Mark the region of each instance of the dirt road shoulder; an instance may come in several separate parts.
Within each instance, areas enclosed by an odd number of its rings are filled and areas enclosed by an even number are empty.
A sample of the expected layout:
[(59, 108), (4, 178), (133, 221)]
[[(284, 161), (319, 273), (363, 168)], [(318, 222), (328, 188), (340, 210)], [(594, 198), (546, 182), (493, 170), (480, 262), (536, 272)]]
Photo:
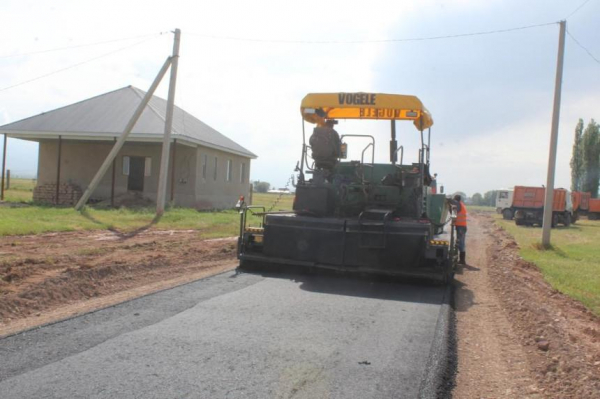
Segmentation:
[(6, 335), (108, 306), (235, 268), (235, 239), (201, 240), (197, 231), (190, 230), (168, 231), (151, 230), (126, 237), (110, 231), (96, 232), (56, 233), (31, 236), (0, 237), (0, 336)]
[(489, 215), (477, 213), (470, 217), (468, 237), (467, 264), (458, 272), (455, 300), (458, 342), (458, 370), (454, 394), (456, 398), (506, 397), (555, 398), (571, 398), (594, 397), (600, 390), (600, 320), (577, 302), (557, 292), (546, 283), (536, 266), (523, 261), (519, 256), (517, 243), (494, 223)]

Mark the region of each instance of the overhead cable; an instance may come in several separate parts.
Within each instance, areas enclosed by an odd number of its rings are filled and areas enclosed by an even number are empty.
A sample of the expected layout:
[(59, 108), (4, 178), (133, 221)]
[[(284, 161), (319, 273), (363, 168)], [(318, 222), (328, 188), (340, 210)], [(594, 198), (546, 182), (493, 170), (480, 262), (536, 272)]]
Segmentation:
[(570, 33), (568, 29), (566, 31), (570, 38), (581, 48), (597, 63), (600, 64), (600, 60), (597, 58), (585, 47)]
[(272, 43), (293, 44), (357, 44), (380, 43), (407, 42), (423, 41), (447, 39), (503, 33), (552, 25), (559, 23), (557, 22), (548, 22), (550, 23), (537, 24), (497, 30), (473, 32), (450, 35), (410, 38), (388, 39), (362, 40), (330, 40), (322, 41), (300, 40), (271, 39), (259, 38), (247, 38), (228, 36), (220, 36), (196, 33), (186, 31), (187, 34), (204, 38), (216, 40), (221, 40), (247, 42)]
[(0, 92), (16, 87), (35, 81), (39, 80), (44, 78), (85, 64), (114, 54), (125, 50), (142, 44), (151, 40), (156, 37), (154, 37), (147, 39), (119, 49), (110, 52), (75, 64), (71, 65), (67, 67), (44, 74), (28, 80), (24, 81), (2, 88), (0, 88)]
[(169, 32), (160, 32), (157, 33), (132, 37), (116, 39), (84, 44), (75, 45), (71, 46), (42, 50), (23, 53), (14, 54), (0, 55), (0, 59), (17, 57), (33, 55), (52, 52), (68, 50), (87, 47), (117, 42), (132, 40), (151, 37), (159, 36)]
[(582, 8), (591, 0), (586, 0), (578, 7), (568, 15), (565, 19), (565, 20), (569, 18), (579, 11)]

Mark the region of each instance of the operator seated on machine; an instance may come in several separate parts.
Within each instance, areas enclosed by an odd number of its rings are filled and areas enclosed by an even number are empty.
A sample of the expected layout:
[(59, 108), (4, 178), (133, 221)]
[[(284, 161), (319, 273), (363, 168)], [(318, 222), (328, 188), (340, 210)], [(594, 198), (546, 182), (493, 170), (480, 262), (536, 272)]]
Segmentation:
[(312, 152), (312, 158), (314, 159), (316, 168), (330, 170), (336, 165), (340, 156), (341, 142), (339, 134), (334, 130), (333, 126), (339, 122), (335, 120), (327, 120), (324, 126), (315, 127), (312, 135), (309, 140)]

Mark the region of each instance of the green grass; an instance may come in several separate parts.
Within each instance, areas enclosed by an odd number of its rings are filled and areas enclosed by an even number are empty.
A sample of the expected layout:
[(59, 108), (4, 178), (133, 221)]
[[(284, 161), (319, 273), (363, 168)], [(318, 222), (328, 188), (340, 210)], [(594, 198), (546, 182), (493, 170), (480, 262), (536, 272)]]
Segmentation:
[[(154, 208), (131, 209), (127, 208), (113, 209), (96, 209), (89, 206), (84, 212), (80, 213), (71, 208), (32, 205), (23, 207), (0, 207), (0, 236), (15, 235), (37, 234), (49, 232), (55, 232), (89, 230), (103, 230), (110, 229), (125, 233), (153, 226), (158, 229), (198, 230), (203, 238), (214, 238), (238, 235), (239, 225), (239, 215), (236, 211), (208, 212), (200, 212), (193, 209), (181, 208), (172, 208), (166, 211), (162, 218), (154, 224)], [(6, 191), (6, 202), (23, 202), (32, 203), (32, 191), (36, 181), (23, 179), (12, 179), (11, 184), (11, 189)], [(255, 193), (253, 202), (257, 205), (264, 205), (269, 209), (275, 204), (274, 210), (288, 210), (292, 208), (293, 195), (263, 194)]]
[(600, 221), (581, 220), (568, 228), (560, 227), (552, 230), (551, 236), (553, 247), (547, 250), (540, 249), (542, 228), (518, 226), (512, 221), (503, 220), (500, 215), (495, 215), (495, 222), (513, 236), (521, 248), (520, 254), (525, 260), (535, 263), (541, 270), (545, 279), (557, 290), (581, 302), (596, 314), (600, 316)]
[(0, 236), (11, 235), (37, 234), (47, 232), (112, 229), (122, 232), (128, 232), (152, 226), (159, 229), (180, 229), (199, 230), (203, 238), (212, 238), (236, 235), (239, 227), (239, 214), (234, 211), (210, 212), (200, 212), (193, 209), (181, 208), (174, 208), (167, 210), (161, 219), (153, 225), (154, 213), (154, 208), (132, 209), (99, 209), (87, 208), (84, 212), (80, 213), (71, 208), (63, 208), (39, 206), (15, 207), (0, 207)]
[(281, 195), (273, 193), (253, 193), (252, 205), (264, 205), (268, 210), (274, 205), (273, 211), (286, 210), (292, 210), (293, 204), (294, 194), (283, 194)]
[(7, 202), (30, 203), (33, 198), (33, 189), (36, 184), (36, 180), (32, 179), (22, 179), (12, 178), (10, 184), (10, 189), (5, 191), (5, 201)]
[[(154, 224), (154, 208), (120, 209), (96, 209), (89, 206), (84, 212), (80, 213), (71, 208), (32, 205), (23, 207), (0, 207), (0, 236), (13, 235), (38, 234), (48, 232), (110, 229), (126, 233), (153, 226), (158, 229), (169, 229), (199, 230), (203, 238), (213, 238), (236, 235), (239, 227), (239, 214), (234, 211), (212, 212), (199, 212), (193, 209), (181, 208), (172, 208), (166, 211), (162, 218)], [(5, 201), (16, 203), (32, 203), (32, 193), (37, 181), (29, 179), (11, 179), (10, 189), (5, 191)]]

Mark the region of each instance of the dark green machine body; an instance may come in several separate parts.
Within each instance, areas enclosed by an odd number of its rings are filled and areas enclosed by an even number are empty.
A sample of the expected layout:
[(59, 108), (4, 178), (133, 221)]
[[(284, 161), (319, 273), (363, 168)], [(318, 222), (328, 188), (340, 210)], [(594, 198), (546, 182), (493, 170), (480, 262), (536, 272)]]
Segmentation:
[(314, 168), (306, 172), (312, 178), (304, 180), (302, 171), (297, 185), (293, 213), (261, 213), (261, 227), (247, 228), (249, 207), (243, 208), (239, 242), (240, 268), (248, 268), (260, 265), (293, 265), (310, 269), (329, 269), (337, 271), (428, 278), (447, 282), (452, 278), (456, 261), (453, 228), (448, 222), (448, 207), (444, 194), (434, 194), (435, 183), (430, 175), (428, 162), (406, 165), (353, 162), (340, 162), (328, 170)]

